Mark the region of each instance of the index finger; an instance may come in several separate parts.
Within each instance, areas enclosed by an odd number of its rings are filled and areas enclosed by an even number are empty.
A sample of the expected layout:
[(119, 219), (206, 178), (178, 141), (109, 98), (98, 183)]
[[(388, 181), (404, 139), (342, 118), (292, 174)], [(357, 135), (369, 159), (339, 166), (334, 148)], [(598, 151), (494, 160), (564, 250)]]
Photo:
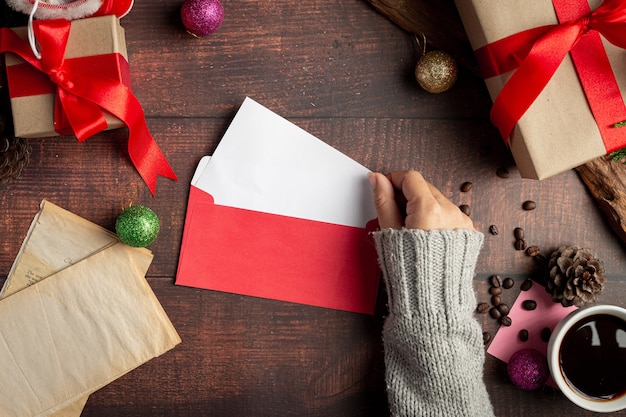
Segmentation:
[(435, 197), (438, 201), (443, 196), (436, 188), (426, 181), (424, 177), (419, 172), (412, 170), (405, 171), (398, 171), (389, 173), (389, 178), (395, 188), (401, 190), (407, 200), (411, 201), (429, 196)]

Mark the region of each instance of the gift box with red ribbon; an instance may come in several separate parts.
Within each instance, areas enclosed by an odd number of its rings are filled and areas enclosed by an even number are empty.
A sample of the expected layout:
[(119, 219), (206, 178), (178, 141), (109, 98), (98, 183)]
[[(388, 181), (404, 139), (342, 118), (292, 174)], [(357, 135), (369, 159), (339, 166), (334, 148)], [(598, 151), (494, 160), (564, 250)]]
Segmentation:
[(526, 178), (544, 179), (626, 146), (626, 115), (624, 100), (626, 90), (626, 2), (619, 0), (538, 0), (534, 1), (520, 0), (501, 1), (493, 0), (455, 0), (458, 10), (494, 103), (491, 112), (491, 119), (510, 148), (522, 176)]
[[(54, 115), (55, 101), (61, 99), (56, 93), (56, 87), (49, 75), (33, 66), (15, 54), (9, 53), (5, 57), (8, 84), (14, 123), (15, 137), (34, 138), (73, 134), (70, 124), (62, 114)], [(120, 82), (130, 88), (130, 80), (124, 31), (115, 16), (77, 20), (71, 24), (63, 58), (67, 74), (75, 73), (86, 74), (99, 80), (108, 79), (114, 82)], [(107, 125), (105, 129), (124, 127), (124, 123), (107, 112), (103, 112)], [(28, 40), (27, 27), (13, 29), (24, 41)], [(54, 53), (62, 53), (61, 48), (55, 45)]]
[(8, 29), (0, 27), (0, 51), (5, 53), (7, 79), (16, 136), (28, 138), (61, 135), (75, 135), (80, 142), (104, 130), (122, 127), (128, 127), (128, 150), (131, 160), (154, 195), (158, 174), (176, 180), (175, 174), (148, 130), (142, 106), (131, 92), (129, 70), (124, 32), (116, 16), (108, 15), (72, 21), (63, 20), (38, 20), (33, 23), (32, 33), (36, 42), (29, 42), (27, 28)]

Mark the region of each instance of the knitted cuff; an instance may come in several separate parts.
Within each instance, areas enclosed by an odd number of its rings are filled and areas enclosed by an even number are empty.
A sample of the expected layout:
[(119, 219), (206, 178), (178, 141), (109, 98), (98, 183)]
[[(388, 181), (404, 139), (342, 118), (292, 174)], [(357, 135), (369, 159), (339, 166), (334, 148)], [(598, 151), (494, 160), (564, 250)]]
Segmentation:
[(428, 326), (454, 326), (475, 309), (476, 301), (471, 282), (473, 278), (476, 262), (484, 237), (482, 233), (468, 230), (436, 230), (428, 231), (412, 229), (393, 230), (387, 229), (373, 234), (377, 247), (379, 261), (387, 287), (390, 315), (403, 316), (410, 320), (412, 316), (418, 314), (421, 318), (418, 323)]

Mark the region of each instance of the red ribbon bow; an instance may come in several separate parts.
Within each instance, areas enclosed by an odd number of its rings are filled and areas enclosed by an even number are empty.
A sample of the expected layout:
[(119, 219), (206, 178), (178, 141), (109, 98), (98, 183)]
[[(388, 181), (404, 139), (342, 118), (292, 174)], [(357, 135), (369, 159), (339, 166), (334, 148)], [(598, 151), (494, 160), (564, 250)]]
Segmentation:
[(624, 134), (612, 128), (615, 122), (626, 119), (626, 108), (599, 34), (611, 43), (621, 48), (626, 48), (626, 2), (621, 0), (605, 0), (594, 12), (590, 10), (587, 0), (552, 0), (556, 13), (561, 23), (534, 28), (507, 37), (478, 49), (476, 55), (485, 79), (516, 69), (495, 100), (491, 112), (491, 119), (506, 142), (516, 124), (548, 83), (567, 54), (571, 55), (592, 112), (597, 123), (608, 152), (624, 146)]
[(78, 140), (83, 141), (108, 127), (102, 109), (124, 122), (129, 131), (128, 150), (130, 158), (149, 189), (155, 195), (157, 176), (160, 175), (173, 180), (178, 179), (148, 130), (141, 104), (127, 86), (117, 80), (92, 77), (83, 71), (73, 71), (70, 66), (64, 66), (64, 57), (71, 24), (68, 20), (61, 19), (36, 21), (33, 27), (35, 36), (41, 48), (41, 61), (36, 58), (27, 42), (22, 39), (11, 30), (3, 27), (0, 37), (0, 52), (12, 52), (18, 55), (33, 67), (49, 76), (51, 81), (56, 85), (55, 124), (63, 119), (67, 120)]

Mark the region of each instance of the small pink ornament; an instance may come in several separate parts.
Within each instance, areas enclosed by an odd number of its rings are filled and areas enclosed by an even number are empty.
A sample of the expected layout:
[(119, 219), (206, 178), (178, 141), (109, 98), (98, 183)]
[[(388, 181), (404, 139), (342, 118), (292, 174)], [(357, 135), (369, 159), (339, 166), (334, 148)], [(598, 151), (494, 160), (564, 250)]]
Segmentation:
[(189, 34), (198, 37), (204, 37), (216, 31), (222, 24), (224, 17), (224, 10), (222, 5), (219, 0), (185, 0), (181, 8), (181, 16), (182, 22)]
[(545, 355), (534, 349), (523, 349), (516, 352), (510, 357), (507, 368), (509, 377), (515, 386), (524, 390), (535, 390), (542, 387), (546, 382), (550, 375), (548, 364)]

